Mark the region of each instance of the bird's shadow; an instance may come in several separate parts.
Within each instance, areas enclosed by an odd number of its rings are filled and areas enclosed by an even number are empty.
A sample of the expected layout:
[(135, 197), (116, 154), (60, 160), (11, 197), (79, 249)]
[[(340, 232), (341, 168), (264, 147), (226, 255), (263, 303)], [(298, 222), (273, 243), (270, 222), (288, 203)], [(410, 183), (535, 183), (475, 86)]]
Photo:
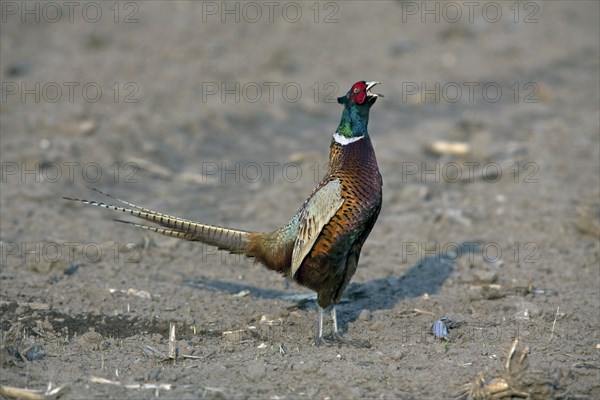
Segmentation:
[[(337, 307), (340, 327), (342, 331), (346, 331), (349, 323), (354, 322), (358, 317), (361, 311), (365, 309), (371, 311), (391, 309), (402, 299), (419, 297), (425, 294), (436, 294), (453, 271), (454, 265), (461, 255), (477, 251), (478, 247), (477, 242), (465, 242), (457, 247), (458, 252), (433, 254), (423, 257), (421, 261), (413, 266), (403, 276), (392, 276), (376, 279), (362, 283), (352, 283), (348, 286), (340, 303)], [(185, 279), (183, 284), (201, 289), (234, 294), (246, 291), (252, 296), (260, 298), (281, 300), (290, 303), (290, 307), (307, 308), (316, 308), (316, 294), (262, 288), (250, 285), (212, 279)]]

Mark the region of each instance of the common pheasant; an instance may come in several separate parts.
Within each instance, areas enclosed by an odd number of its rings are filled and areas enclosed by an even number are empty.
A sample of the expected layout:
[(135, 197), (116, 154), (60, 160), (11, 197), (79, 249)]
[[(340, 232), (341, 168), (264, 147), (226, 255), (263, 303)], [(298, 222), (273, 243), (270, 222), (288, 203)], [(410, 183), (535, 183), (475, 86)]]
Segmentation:
[(317, 345), (323, 338), (323, 311), (330, 306), (333, 325), (332, 341), (343, 341), (339, 335), (335, 305), (339, 302), (345, 289), (356, 270), (361, 250), (377, 219), (382, 205), (382, 180), (371, 141), (367, 129), (370, 109), (380, 95), (370, 91), (378, 82), (361, 81), (354, 84), (345, 96), (337, 99), (344, 107), (340, 123), (333, 136), (330, 148), (330, 158), (327, 173), (298, 211), (287, 224), (271, 232), (252, 232), (204, 224), (150, 210), (109, 195), (124, 206), (118, 206), (94, 201), (69, 198), (65, 199), (123, 212), (158, 225), (154, 226), (127, 221), (117, 220), (167, 236), (193, 241), (199, 241), (229, 252), (241, 254), (253, 258), (270, 269), (292, 278), (299, 284), (317, 292), (319, 315)]

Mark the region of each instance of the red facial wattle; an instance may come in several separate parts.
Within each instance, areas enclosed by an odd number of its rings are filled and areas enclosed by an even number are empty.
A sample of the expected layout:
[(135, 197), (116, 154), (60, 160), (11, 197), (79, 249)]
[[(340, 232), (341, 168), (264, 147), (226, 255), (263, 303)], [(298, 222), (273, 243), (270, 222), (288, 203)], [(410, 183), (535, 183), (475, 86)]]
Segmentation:
[(365, 101), (367, 96), (366, 91), (367, 86), (364, 81), (363, 83), (362, 81), (354, 84), (351, 90), (350, 98), (358, 105), (362, 105)]

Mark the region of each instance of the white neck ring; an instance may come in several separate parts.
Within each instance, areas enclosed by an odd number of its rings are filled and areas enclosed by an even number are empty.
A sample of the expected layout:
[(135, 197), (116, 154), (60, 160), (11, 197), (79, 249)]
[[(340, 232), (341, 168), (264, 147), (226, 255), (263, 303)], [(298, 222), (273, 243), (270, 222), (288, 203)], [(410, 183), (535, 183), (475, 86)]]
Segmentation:
[(364, 138), (364, 136), (352, 137), (346, 137), (341, 135), (336, 132), (336, 133), (333, 134), (333, 139), (339, 144), (343, 146), (357, 141), (363, 138)]

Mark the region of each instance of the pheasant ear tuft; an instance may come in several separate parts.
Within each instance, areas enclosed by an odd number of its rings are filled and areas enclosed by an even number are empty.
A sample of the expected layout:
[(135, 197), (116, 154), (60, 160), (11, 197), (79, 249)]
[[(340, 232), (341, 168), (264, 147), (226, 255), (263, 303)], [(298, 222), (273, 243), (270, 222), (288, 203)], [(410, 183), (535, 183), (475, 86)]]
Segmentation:
[(348, 97), (346, 94), (345, 96), (339, 97), (337, 99), (338, 103), (343, 105), (344, 103), (345, 105), (348, 99)]

